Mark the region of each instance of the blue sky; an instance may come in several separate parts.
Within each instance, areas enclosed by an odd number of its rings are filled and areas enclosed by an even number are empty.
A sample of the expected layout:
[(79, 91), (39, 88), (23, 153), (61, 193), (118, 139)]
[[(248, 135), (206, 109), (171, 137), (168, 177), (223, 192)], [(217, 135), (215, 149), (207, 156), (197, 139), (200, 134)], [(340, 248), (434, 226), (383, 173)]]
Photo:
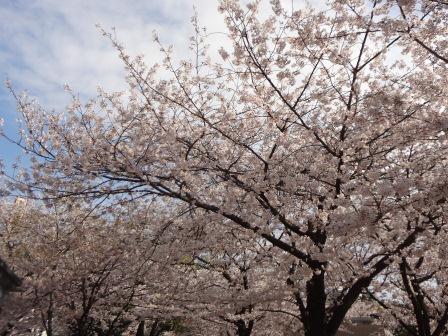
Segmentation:
[[(209, 32), (224, 32), (225, 28), (222, 16), (217, 12), (218, 0), (136, 0), (130, 1), (113, 0), (0, 0), (0, 76), (1, 82), (9, 78), (17, 92), (26, 90), (48, 109), (63, 109), (69, 99), (63, 89), (64, 84), (69, 84), (72, 89), (83, 97), (95, 96), (98, 85), (108, 91), (125, 89), (123, 66), (109, 42), (98, 32), (97, 23), (109, 32), (114, 26), (118, 37), (131, 55), (144, 54), (148, 63), (153, 63), (161, 59), (159, 48), (152, 43), (153, 30), (157, 32), (163, 44), (174, 45), (175, 57), (180, 59), (188, 56), (188, 39), (192, 31), (190, 20), (195, 7), (198, 13), (200, 26), (206, 26)], [(16, 112), (15, 101), (4, 85), (0, 85), (0, 117), (5, 120), (4, 132), (12, 136), (17, 135)], [(0, 138), (0, 159), (8, 167), (20, 153), (20, 149)], [(214, 34), (209, 42), (216, 53), (221, 45), (227, 45), (222, 34)], [(287, 7), (294, 3), (294, 7), (304, 5), (304, 0), (282, 0)], [(261, 12), (267, 12), (270, 1), (264, 0)], [(314, 5), (322, 2), (322, 0), (310, 1)], [(244, 4), (249, 0), (241, 0)]]
[[(187, 52), (189, 35), (191, 31), (190, 18), (193, 13), (193, 5), (197, 8), (203, 25), (214, 31), (224, 31), (223, 21), (217, 11), (217, 0), (136, 0), (132, 1), (110, 0), (0, 0), (0, 77), (2, 84), (0, 88), (0, 117), (4, 119), (4, 132), (13, 136), (17, 134), (16, 113), (15, 101), (3, 83), (8, 77), (17, 91), (26, 90), (48, 108), (62, 109), (67, 101), (67, 97), (63, 90), (64, 84), (68, 84), (83, 97), (94, 96), (99, 85), (108, 90), (119, 90), (124, 88), (123, 67), (110, 43), (101, 35), (95, 25), (99, 24), (108, 31), (115, 26), (119, 38), (125, 45), (131, 54), (144, 53), (149, 63), (159, 60), (158, 47), (152, 43), (152, 31), (157, 31), (163, 43), (175, 45), (175, 51), (180, 59)], [(0, 158), (8, 167), (20, 153), (20, 149), (0, 138)]]

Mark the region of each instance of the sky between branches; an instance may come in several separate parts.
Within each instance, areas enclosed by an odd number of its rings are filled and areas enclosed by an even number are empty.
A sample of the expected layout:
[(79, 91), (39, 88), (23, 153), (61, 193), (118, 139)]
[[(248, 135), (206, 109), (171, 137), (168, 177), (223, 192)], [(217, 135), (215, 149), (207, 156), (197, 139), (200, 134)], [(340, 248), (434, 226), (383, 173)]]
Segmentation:
[[(192, 28), (190, 20), (196, 8), (200, 26), (204, 26), (211, 35), (210, 40), (212, 55), (216, 54), (219, 47), (226, 44), (224, 20), (217, 10), (218, 0), (137, 0), (130, 2), (118, 0), (38, 0), (34, 1), (22, 0), (2, 0), (0, 4), (0, 74), (2, 82), (9, 79), (15, 90), (19, 92), (25, 89), (45, 106), (57, 109), (63, 108), (70, 98), (63, 90), (64, 84), (68, 84), (84, 98), (95, 96), (97, 87), (100, 86), (106, 90), (121, 90), (125, 88), (124, 72), (122, 63), (108, 40), (102, 37), (96, 25), (100, 24), (107, 32), (115, 27), (118, 38), (125, 46), (131, 55), (144, 54), (148, 63), (158, 62), (161, 58), (158, 48), (152, 41), (153, 32), (156, 31), (164, 45), (174, 45), (174, 55), (179, 59), (188, 57), (188, 39), (192, 32)], [(0, 86), (0, 117), (4, 119), (4, 129), (6, 134), (13, 135), (17, 133), (15, 102), (11, 94), (4, 84)], [(0, 138), (0, 157), (6, 165), (7, 171), (20, 152), (19, 148)], [(283, 0), (284, 5), (297, 8), (305, 5), (305, 0)], [(265, 0), (261, 11), (268, 13), (269, 1)], [(323, 0), (312, 1), (313, 6), (323, 6)]]

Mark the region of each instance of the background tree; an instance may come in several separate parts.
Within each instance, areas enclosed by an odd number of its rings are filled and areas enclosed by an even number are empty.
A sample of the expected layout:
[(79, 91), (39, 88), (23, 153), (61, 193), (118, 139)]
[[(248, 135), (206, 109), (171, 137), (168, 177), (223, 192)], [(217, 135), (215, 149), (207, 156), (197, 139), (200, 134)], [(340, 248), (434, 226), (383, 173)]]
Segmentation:
[[(148, 313), (156, 311), (164, 312), (163, 318), (169, 321), (171, 317), (168, 309), (163, 307), (170, 301), (163, 296), (169, 274), (165, 272), (168, 249), (159, 242), (160, 252), (155, 246), (150, 222), (132, 221), (129, 213), (115, 207), (115, 212), (106, 219), (101, 219), (72, 204), (70, 207), (57, 204), (50, 210), (36, 206), (29, 202), (25, 204), (13, 204), (3, 203), (0, 209), (3, 239), (2, 254), (24, 280), (20, 291), (9, 296), (2, 304), (2, 321), (12, 333), (22, 334), (29, 330), (44, 330), (49, 335), (98, 335), (107, 336), (128, 334), (138, 322), (142, 307)], [(142, 300), (146, 306), (153, 306), (153, 310), (139, 305)], [(148, 219), (139, 214), (138, 220)]]
[(383, 279), (378, 279), (381, 283), (377, 290), (370, 289), (369, 294), (384, 310), (384, 319), (389, 321), (392, 328), (401, 329), (409, 335), (428, 336), (444, 335), (447, 331), (448, 312), (446, 278), (447, 274), (447, 269), (445, 253), (446, 227), (436, 227), (433, 232), (421, 237), (411, 250), (407, 254), (400, 257), (397, 263)]

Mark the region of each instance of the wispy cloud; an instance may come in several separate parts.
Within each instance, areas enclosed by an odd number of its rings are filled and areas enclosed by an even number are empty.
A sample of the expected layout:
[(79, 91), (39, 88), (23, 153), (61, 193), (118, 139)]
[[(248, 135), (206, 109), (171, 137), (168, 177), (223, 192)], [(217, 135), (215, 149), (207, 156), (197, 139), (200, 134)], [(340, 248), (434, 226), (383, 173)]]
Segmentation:
[[(148, 63), (160, 61), (161, 57), (159, 47), (151, 41), (155, 29), (164, 45), (174, 45), (174, 52), (177, 59), (188, 57), (189, 37), (192, 33), (191, 17), (194, 13), (193, 6), (198, 11), (200, 26), (205, 26), (209, 32), (226, 32), (223, 16), (218, 13), (218, 0), (135, 0), (131, 1), (115, 0), (0, 0), (0, 82), (9, 77), (17, 91), (26, 89), (46, 107), (59, 109), (64, 107), (70, 98), (63, 90), (64, 83), (68, 84), (83, 97), (95, 97), (98, 85), (109, 91), (120, 90), (126, 88), (123, 65), (110, 42), (100, 34), (95, 24), (99, 24), (108, 31), (115, 27), (119, 39), (125, 46), (131, 55), (144, 54)], [(18, 134), (13, 97), (4, 86), (0, 84), (0, 118), (5, 119), (4, 131), (13, 138)], [(11, 164), (20, 149), (12, 145), (0, 137), (0, 159)], [(220, 45), (230, 45), (223, 34), (213, 34), (210, 41), (216, 57)], [(305, 0), (281, 0), (287, 8), (304, 6)], [(269, 0), (263, 0), (261, 14), (268, 14)], [(313, 5), (323, 4), (326, 0), (311, 0)], [(250, 0), (239, 0), (245, 4)]]
[(144, 53), (149, 62), (156, 61), (160, 58), (158, 48), (152, 41), (152, 32), (156, 30), (164, 43), (175, 45), (178, 54), (186, 53), (188, 48), (188, 38), (191, 32), (190, 18), (193, 14), (193, 5), (200, 12), (201, 23), (213, 29), (223, 31), (224, 25), (222, 18), (217, 11), (217, 0), (207, 0), (123, 1), (119, 0), (101, 1), (73, 0), (59, 1), (55, 0), (23, 1), (12, 0), (0, 7), (0, 62), (1, 76), (11, 78), (15, 85), (21, 89), (26, 88), (46, 104), (58, 105), (63, 96), (62, 85), (67, 82), (83, 95), (94, 95), (98, 84), (109, 90), (118, 90), (124, 86), (123, 67), (109, 41), (102, 37), (95, 25), (100, 24), (107, 30), (115, 27), (119, 38), (125, 45), (131, 54)]
[[(119, 38), (131, 54), (144, 54), (149, 63), (160, 60), (161, 56), (158, 47), (152, 41), (152, 32), (156, 30), (163, 44), (171, 44), (175, 46), (175, 53), (180, 59), (188, 53), (188, 39), (192, 32), (190, 19), (194, 12), (193, 7), (198, 11), (201, 26), (207, 27), (209, 32), (224, 32), (225, 28), (223, 17), (217, 12), (218, 0), (136, 0), (132, 1), (114, 0), (34, 0), (3, 0), (0, 9), (0, 76), (4, 79), (8, 76), (19, 90), (26, 89), (46, 106), (60, 107), (67, 98), (62, 89), (63, 85), (67, 83), (83, 96), (95, 95), (97, 86), (101, 85), (105, 90), (119, 90), (125, 87), (123, 66), (110, 42), (102, 36), (96, 27), (99, 23), (106, 31), (115, 26)], [(282, 0), (286, 6), (303, 6), (304, 0)], [(216, 34), (211, 42), (217, 47), (221, 43), (225, 44), (224, 35)], [(0, 99), (7, 99), (7, 92), (2, 88), (0, 92)], [(270, 1), (265, 0), (262, 12), (266, 12)], [(312, 4), (324, 2), (316, 0)]]

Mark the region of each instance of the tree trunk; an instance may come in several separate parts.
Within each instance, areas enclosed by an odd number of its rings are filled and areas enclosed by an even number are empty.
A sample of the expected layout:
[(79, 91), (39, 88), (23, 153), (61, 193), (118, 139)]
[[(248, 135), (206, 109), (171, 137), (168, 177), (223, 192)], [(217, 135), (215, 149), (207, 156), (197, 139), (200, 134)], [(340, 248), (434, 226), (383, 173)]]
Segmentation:
[(159, 320), (156, 319), (153, 323), (151, 328), (149, 336), (157, 336), (159, 331)]
[(305, 336), (333, 336), (336, 334), (332, 335), (331, 335), (327, 332), (326, 327), (325, 325), (321, 325), (320, 327), (313, 326), (312, 328), (306, 328), (305, 331)]
[(53, 336), (53, 293), (51, 292), (49, 296), (50, 301), (49, 306), (47, 313), (47, 326), (46, 330), (47, 336)]
[(307, 290), (307, 300), (306, 315), (304, 319), (305, 336), (330, 336), (327, 331), (326, 320), (326, 313), (325, 304), (326, 306), (325, 279), (325, 274), (323, 270), (319, 272), (315, 272), (312, 277), (307, 283), (306, 292)]
[(243, 320), (239, 320), (235, 323), (237, 327), (237, 336), (250, 336), (253, 328), (254, 321), (249, 321), (249, 322), (246, 326), (246, 322)]
[(145, 324), (144, 320), (143, 320), (139, 322), (138, 328), (136, 334), (136, 336), (144, 336), (145, 330)]
[(419, 336), (431, 336), (430, 325), (430, 319), (427, 313), (423, 296), (421, 294), (420, 289), (418, 283), (413, 282), (409, 277), (407, 269), (408, 265), (406, 260), (403, 256), (402, 261), (399, 265), (403, 283), (406, 292), (412, 304), (415, 318), (417, 323), (418, 333)]

